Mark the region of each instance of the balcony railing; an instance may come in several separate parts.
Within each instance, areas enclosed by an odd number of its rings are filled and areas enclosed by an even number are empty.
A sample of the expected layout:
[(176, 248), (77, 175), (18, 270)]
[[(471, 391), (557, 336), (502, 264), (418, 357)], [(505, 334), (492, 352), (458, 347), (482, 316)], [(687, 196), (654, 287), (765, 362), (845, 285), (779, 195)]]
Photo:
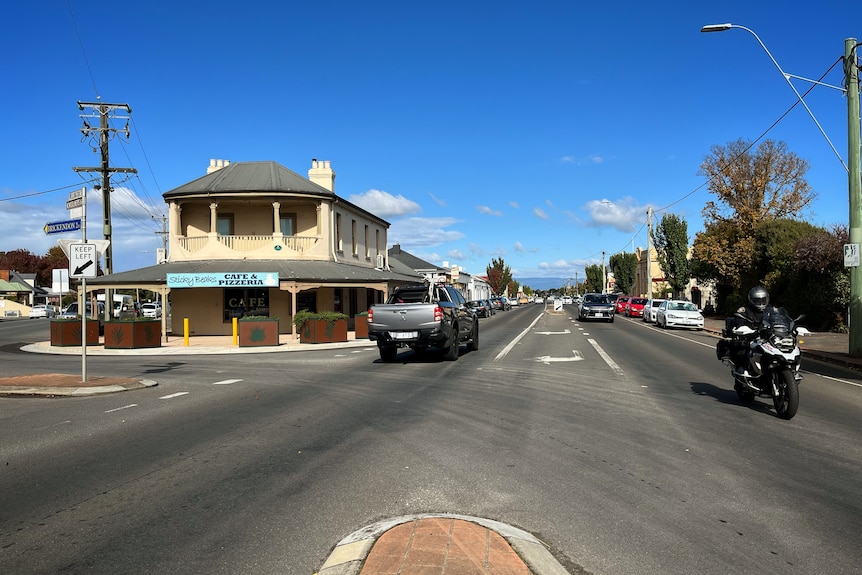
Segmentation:
[[(309, 250), (315, 246), (320, 239), (315, 236), (285, 236), (277, 238), (270, 235), (221, 235), (217, 237), (217, 241), (227, 248), (240, 252), (251, 252), (270, 245), (275, 242), (298, 253), (302, 253)], [(181, 237), (177, 239), (181, 248), (190, 253), (196, 252), (206, 246), (210, 240), (210, 236), (193, 236), (191, 237)]]

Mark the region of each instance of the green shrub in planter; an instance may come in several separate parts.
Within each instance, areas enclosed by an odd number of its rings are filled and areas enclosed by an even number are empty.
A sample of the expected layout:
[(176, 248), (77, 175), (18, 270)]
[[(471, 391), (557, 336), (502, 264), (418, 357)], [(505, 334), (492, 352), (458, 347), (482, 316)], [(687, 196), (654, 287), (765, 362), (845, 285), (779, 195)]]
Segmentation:
[(313, 312), (302, 310), (293, 315), (293, 322), (300, 334), (300, 343), (324, 343), (342, 341), (347, 341), (347, 315), (339, 312)]

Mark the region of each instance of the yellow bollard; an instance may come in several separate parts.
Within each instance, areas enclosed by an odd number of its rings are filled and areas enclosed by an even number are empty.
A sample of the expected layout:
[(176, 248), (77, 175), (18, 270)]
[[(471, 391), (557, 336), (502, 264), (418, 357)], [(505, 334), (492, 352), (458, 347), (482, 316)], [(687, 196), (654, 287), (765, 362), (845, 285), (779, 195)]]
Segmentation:
[(235, 316), (232, 320), (232, 344), (235, 348), (238, 344), (238, 318)]
[(189, 318), (184, 318), (183, 324), (184, 338), (184, 344), (187, 348), (189, 345)]

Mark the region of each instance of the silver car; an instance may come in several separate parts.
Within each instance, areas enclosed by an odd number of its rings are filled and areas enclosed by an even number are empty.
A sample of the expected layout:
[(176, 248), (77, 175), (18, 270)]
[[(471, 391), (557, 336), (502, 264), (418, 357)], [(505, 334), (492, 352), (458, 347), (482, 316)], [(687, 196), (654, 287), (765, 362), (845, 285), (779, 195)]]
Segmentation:
[(656, 316), (658, 309), (665, 300), (663, 299), (649, 299), (644, 306), (642, 320), (647, 323), (656, 323)]
[(54, 307), (49, 305), (35, 305), (30, 308), (29, 317), (30, 319), (41, 318), (53, 318), (57, 315)]

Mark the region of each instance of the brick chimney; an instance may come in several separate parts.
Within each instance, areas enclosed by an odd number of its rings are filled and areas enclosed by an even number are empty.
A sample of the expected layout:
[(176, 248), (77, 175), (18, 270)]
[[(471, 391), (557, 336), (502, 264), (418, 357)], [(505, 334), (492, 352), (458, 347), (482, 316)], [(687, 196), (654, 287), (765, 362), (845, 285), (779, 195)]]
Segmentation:
[(334, 183), (336, 175), (330, 166), (330, 161), (326, 160), (322, 160), (312, 159), (312, 165), (308, 172), (308, 179), (314, 183), (319, 185), (327, 189), (332, 192), (334, 192)]

